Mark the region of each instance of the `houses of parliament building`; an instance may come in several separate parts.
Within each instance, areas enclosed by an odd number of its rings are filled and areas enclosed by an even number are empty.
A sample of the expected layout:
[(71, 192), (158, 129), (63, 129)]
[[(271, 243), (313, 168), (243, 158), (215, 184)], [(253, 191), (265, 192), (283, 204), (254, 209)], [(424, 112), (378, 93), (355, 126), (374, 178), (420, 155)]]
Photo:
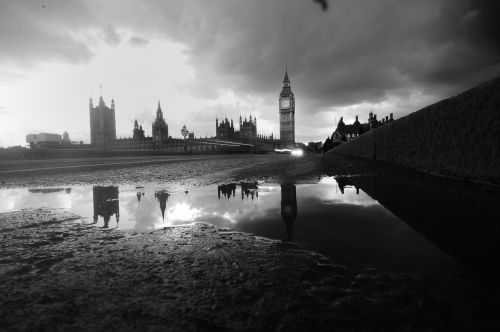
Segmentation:
[(259, 135), (257, 131), (257, 118), (250, 116), (249, 120), (240, 118), (239, 125), (239, 130), (235, 130), (234, 124), (226, 119), (220, 122), (216, 118), (216, 137), (195, 138), (193, 132), (188, 132), (185, 125), (181, 131), (185, 139), (173, 138), (169, 134), (169, 128), (159, 101), (155, 118), (152, 124), (152, 136), (146, 136), (143, 127), (135, 119), (132, 131), (132, 136), (127, 138), (116, 138), (115, 101), (111, 99), (111, 105), (107, 106), (102, 96), (100, 96), (98, 105), (94, 107), (92, 98), (89, 102), (91, 146), (96, 149), (111, 151), (159, 151), (175, 153), (203, 153), (261, 152), (272, 151), (279, 142), (270, 136)]
[(216, 137), (195, 138), (193, 132), (188, 132), (184, 126), (181, 132), (185, 139), (173, 138), (169, 133), (169, 128), (159, 101), (156, 111), (156, 115), (152, 124), (152, 136), (146, 136), (143, 127), (135, 119), (131, 137), (125, 138), (116, 138), (116, 115), (115, 102), (112, 98), (110, 106), (107, 106), (102, 96), (99, 97), (99, 102), (95, 107), (91, 97), (89, 103), (91, 147), (102, 150), (126, 150), (161, 151), (178, 153), (193, 152), (258, 152), (273, 151), (275, 147), (292, 148), (295, 144), (295, 98), (291, 89), (289, 75), (286, 69), (279, 101), (280, 139), (273, 138), (273, 134), (267, 136), (258, 134), (256, 117), (250, 115), (249, 119), (240, 117), (238, 131), (232, 120), (225, 119), (220, 121), (216, 117)]
[(252, 118), (251, 114), (248, 121), (245, 117), (244, 121), (240, 115), (239, 120), (239, 131), (235, 130), (232, 118), (230, 122), (227, 118), (220, 122), (216, 118), (216, 139), (237, 140), (245, 142), (252, 142), (256, 140), (264, 141), (268, 140), (269, 141), (274, 142), (273, 133), (269, 137), (257, 134), (257, 121), (256, 117)]

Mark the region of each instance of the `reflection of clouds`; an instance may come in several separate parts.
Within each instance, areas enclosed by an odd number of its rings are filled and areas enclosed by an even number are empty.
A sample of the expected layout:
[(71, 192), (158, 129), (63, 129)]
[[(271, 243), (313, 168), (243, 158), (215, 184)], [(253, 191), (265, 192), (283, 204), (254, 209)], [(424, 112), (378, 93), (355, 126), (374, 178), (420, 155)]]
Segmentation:
[(232, 224), (236, 224), (237, 222), (236, 218), (230, 214), (226, 211), (223, 215), (222, 217), (227, 220)]
[[(368, 206), (379, 205), (379, 203), (361, 190), (360, 189), (359, 194), (356, 194), (356, 189), (353, 187), (345, 187), (343, 195), (340, 191), (335, 193), (335, 195), (330, 196), (332, 200), (335, 199), (340, 203), (347, 204), (364, 206)], [(333, 190), (331, 188), (329, 194), (332, 195)], [(338, 195), (342, 195), (341, 199)]]
[(27, 189), (5, 189), (0, 191), (0, 212), (4, 212), (22, 209), (27, 207), (36, 208), (46, 207), (59, 208), (72, 209), (74, 198), (80, 195), (74, 191), (68, 193), (62, 189), (51, 192), (49, 188), (44, 192), (37, 191), (31, 192)]
[(153, 193), (146, 192), (139, 202), (137, 199), (137, 194), (135, 189), (131, 189), (125, 188), (124, 191), (120, 191), (120, 208), (123, 208), (120, 218), (120, 228), (125, 229), (150, 229), (155, 228), (155, 225), (161, 221), (161, 212), (159, 204), (155, 198)]
[[(209, 223), (219, 227), (234, 229), (238, 228), (238, 224), (247, 222), (251, 222), (256, 218), (262, 218), (266, 216), (268, 210), (279, 206), (279, 198), (276, 194), (280, 187), (266, 185), (262, 196), (267, 199), (249, 200), (237, 200), (218, 199), (218, 194), (220, 190), (217, 186), (211, 186), (191, 191), (188, 198), (180, 192), (171, 194), (167, 203), (167, 211), (165, 215), (165, 221), (159, 221), (153, 226), (157, 228), (194, 222), (200, 222)], [(259, 185), (259, 197), (261, 191)]]
[(0, 190), (0, 212), (3, 212), (12, 211), (16, 209), (16, 202), (18, 201), (22, 201), (24, 196), (27, 196), (22, 192), (25, 191), (29, 194), (26, 190)]
[(271, 193), (275, 192), (280, 191), (280, 189), (279, 185), (264, 185), (260, 184), (258, 189), (259, 191), (259, 195), (266, 193)]
[(167, 209), (166, 215), (166, 219), (172, 224), (177, 224), (181, 223), (192, 222), (201, 216), (202, 210), (198, 208), (194, 208), (189, 204), (185, 202), (180, 203), (176, 203), (173, 207)]

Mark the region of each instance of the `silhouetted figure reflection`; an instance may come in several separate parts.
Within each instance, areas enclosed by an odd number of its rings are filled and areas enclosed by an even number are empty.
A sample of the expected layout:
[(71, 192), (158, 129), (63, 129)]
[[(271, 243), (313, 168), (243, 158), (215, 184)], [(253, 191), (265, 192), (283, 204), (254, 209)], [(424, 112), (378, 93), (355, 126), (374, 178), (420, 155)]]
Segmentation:
[(287, 237), (287, 241), (292, 241), (293, 229), (297, 214), (296, 186), (293, 184), (281, 184), (281, 216), (286, 226)]
[(250, 197), (252, 201), (253, 201), (255, 197), (258, 198), (258, 183), (256, 182), (243, 182), (240, 184), (241, 190), (241, 196), (242, 200), (243, 200), (246, 195), (247, 200)]
[(229, 199), (231, 196), (235, 197), (236, 184), (232, 183), (228, 184), (225, 184), (218, 186), (218, 197), (220, 200), (221, 196), (221, 192), (225, 198), (226, 197), (229, 201)]
[(167, 202), (170, 195), (168, 192), (164, 191), (160, 191), (155, 193), (155, 197), (157, 198), (160, 204), (160, 208), (162, 215), (163, 221), (166, 208), (166, 202)]
[(118, 228), (119, 218), (119, 192), (118, 187), (114, 186), (109, 186), (105, 187), (101, 186), (94, 186), (93, 189), (94, 217), (93, 218), (95, 224), (98, 220), (98, 216), (102, 216), (104, 219), (104, 228), (108, 228), (111, 216), (115, 215), (116, 222)]

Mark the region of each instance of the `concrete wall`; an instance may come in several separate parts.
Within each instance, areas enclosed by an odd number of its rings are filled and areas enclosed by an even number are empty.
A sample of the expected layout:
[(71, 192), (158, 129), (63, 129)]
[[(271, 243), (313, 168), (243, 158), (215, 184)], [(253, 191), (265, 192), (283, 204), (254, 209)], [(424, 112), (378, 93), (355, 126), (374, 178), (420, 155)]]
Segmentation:
[(330, 153), (337, 153), (388, 162), (432, 173), (500, 184), (500, 76), (456, 96), (426, 107), (407, 116), (362, 135), (333, 149)]

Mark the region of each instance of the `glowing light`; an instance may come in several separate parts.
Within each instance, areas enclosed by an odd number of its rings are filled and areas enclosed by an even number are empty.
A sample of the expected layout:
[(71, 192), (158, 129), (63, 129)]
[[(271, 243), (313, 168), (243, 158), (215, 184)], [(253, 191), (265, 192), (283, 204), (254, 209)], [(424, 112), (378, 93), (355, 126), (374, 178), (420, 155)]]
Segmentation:
[(302, 156), (303, 154), (303, 150), (299, 149), (295, 149), (291, 151), (291, 154), (295, 156)]
[(275, 152), (281, 154), (289, 154), (293, 151), (289, 149), (275, 149)]

